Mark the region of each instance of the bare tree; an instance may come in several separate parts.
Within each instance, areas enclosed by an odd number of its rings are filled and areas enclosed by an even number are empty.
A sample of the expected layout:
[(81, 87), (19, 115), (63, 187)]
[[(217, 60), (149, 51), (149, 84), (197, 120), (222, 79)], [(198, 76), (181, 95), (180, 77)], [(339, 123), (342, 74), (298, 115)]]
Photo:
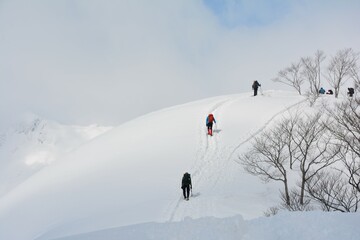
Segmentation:
[(344, 164), (346, 169), (345, 175), (348, 177), (348, 181), (350, 185), (352, 185), (359, 193), (360, 191), (360, 160), (357, 153), (351, 151), (347, 154), (351, 155), (347, 158), (344, 158), (343, 161)]
[(304, 83), (304, 79), (302, 75), (300, 74), (301, 72), (302, 63), (301, 61), (297, 63), (292, 63), (290, 67), (288, 67), (283, 70), (279, 71), (278, 76), (272, 80), (275, 82), (279, 82), (289, 86), (295, 88), (297, 92), (301, 95), (302, 94), (301, 89), (302, 84)]
[(358, 91), (360, 91), (360, 67), (356, 65), (352, 67), (350, 71), (351, 73), (351, 77), (352, 77), (354, 81), (355, 89)]
[(334, 137), (336, 139), (341, 143), (342, 149), (338, 152), (346, 169), (345, 173), (348, 178), (348, 182), (356, 189), (360, 192), (360, 97), (356, 97), (354, 98), (349, 98), (342, 102), (338, 104), (336, 104), (334, 108), (326, 108), (328, 114), (332, 120), (327, 126), (327, 127)]
[(294, 157), (298, 163), (301, 176), (300, 187), (300, 204), (304, 204), (305, 190), (306, 183), (313, 177), (317, 175), (320, 171), (338, 161), (337, 152), (338, 146), (332, 143), (332, 139), (325, 126), (321, 121), (321, 114), (319, 113), (313, 115), (308, 115), (304, 118), (299, 118), (292, 140), (295, 146), (296, 150)]
[(302, 58), (301, 60), (303, 67), (301, 74), (308, 82), (310, 87), (309, 86), (309, 90), (307, 94), (311, 104), (315, 103), (316, 99), (319, 97), (319, 90), (321, 86), (321, 64), (324, 59), (325, 59), (325, 55), (323, 51), (318, 50), (315, 54), (314, 58), (310, 57)]
[(273, 216), (274, 216), (279, 212), (280, 208), (278, 207), (271, 207), (266, 211), (264, 212), (264, 216), (268, 217)]
[(347, 48), (349, 49), (344, 49), (337, 52), (335, 56), (333, 57), (332, 58), (327, 69), (327, 73), (326, 74), (328, 82), (334, 89), (334, 93), (336, 98), (337, 98), (339, 94), (340, 88), (345, 82), (353, 76), (352, 71), (352, 70), (356, 68), (356, 63), (358, 58), (358, 54), (354, 52), (351, 48)]
[(284, 119), (280, 122), (279, 123), (279, 128), (281, 129), (284, 142), (286, 146), (288, 152), (289, 168), (292, 169), (294, 164), (296, 160), (294, 156), (295, 155), (297, 150), (295, 145), (293, 141), (293, 136), (296, 126), (297, 126), (298, 118), (301, 114), (301, 113), (297, 111), (294, 115), (290, 113), (290, 117)]
[(288, 178), (285, 164), (286, 165), (288, 161), (288, 153), (286, 147), (286, 140), (283, 133), (282, 129), (277, 125), (276, 127), (270, 130), (263, 132), (260, 136), (255, 138), (252, 146), (248, 152), (240, 156), (241, 162), (245, 168), (246, 171), (253, 175), (258, 176), (263, 180), (267, 182), (271, 180), (276, 181), (281, 181), (284, 186), (285, 203), (290, 204), (290, 199), (288, 187)]
[(301, 204), (300, 198), (301, 200), (300, 195), (298, 189), (294, 188), (290, 191), (290, 204), (284, 204), (284, 197), (283, 192), (281, 196), (283, 202), (280, 207), (289, 211), (309, 211), (314, 209), (311, 205), (311, 199), (309, 198), (304, 198), (303, 202)]
[(308, 194), (319, 203), (324, 211), (332, 211), (332, 210), (344, 212), (355, 212), (357, 211), (360, 200), (359, 192), (355, 188), (348, 184), (341, 171), (337, 174), (323, 171), (307, 182), (307, 187), (306, 189)]
[[(295, 210), (306, 209), (307, 205), (305, 198), (305, 189), (306, 183), (323, 169), (338, 161), (337, 154), (337, 145), (332, 144), (332, 139), (326, 128), (322, 123), (320, 114), (308, 115), (304, 117), (300, 117), (300, 113), (297, 113), (295, 117), (293, 116), (280, 122), (270, 130), (263, 132), (260, 136), (255, 138), (254, 143), (249, 151), (240, 157), (242, 163), (248, 172), (261, 178), (265, 181), (273, 180), (278, 181), (282, 181), (284, 185), (284, 190), (281, 197), (289, 209), (296, 208)], [(289, 191), (287, 171), (289, 168), (300, 172), (301, 179), (299, 185), (300, 189), (296, 199), (292, 199)], [(301, 207), (297, 207), (294, 201), (298, 201)]]

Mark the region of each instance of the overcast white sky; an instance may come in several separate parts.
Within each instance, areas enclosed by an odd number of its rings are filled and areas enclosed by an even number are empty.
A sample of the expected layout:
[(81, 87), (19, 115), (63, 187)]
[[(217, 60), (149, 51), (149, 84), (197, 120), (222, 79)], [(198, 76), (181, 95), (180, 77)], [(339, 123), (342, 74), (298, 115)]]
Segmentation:
[(257, 78), (265, 89), (281, 89), (285, 87), (271, 81), (278, 71), (302, 57), (312, 55), (318, 48), (330, 55), (343, 48), (352, 47), (355, 51), (360, 51), (360, 1), (356, 0), (262, 0), (194, 0), (190, 1), (176, 0), (106, 0), (60, 0), (56, 1), (40, 0), (0, 0), (0, 126), (12, 120), (24, 112), (32, 112), (46, 118), (69, 124), (97, 124), (115, 125), (146, 113), (166, 107), (212, 96), (250, 91), (252, 81)]

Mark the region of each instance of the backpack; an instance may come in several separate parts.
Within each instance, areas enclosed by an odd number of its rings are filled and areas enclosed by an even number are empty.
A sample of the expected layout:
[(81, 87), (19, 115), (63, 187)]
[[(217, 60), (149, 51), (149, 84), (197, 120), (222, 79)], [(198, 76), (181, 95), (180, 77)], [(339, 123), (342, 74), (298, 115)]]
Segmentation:
[(209, 124), (210, 123), (214, 121), (214, 117), (213, 114), (209, 114), (208, 119)]
[(186, 186), (191, 185), (191, 177), (189, 173), (185, 173), (182, 180), (182, 188)]
[(255, 80), (252, 86), (252, 90), (253, 89), (257, 88), (261, 85), (256, 81)]

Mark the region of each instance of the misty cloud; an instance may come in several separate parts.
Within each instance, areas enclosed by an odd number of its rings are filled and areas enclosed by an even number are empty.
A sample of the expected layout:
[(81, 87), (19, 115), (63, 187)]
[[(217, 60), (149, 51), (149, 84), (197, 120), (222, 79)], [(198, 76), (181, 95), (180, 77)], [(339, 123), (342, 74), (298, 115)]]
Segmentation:
[[(233, 8), (229, 8), (235, 1), (225, 1), (223, 7), (232, 11), (215, 12), (206, 1), (169, 1), (165, 0), (149, 1), (144, 0), (132, 1), (69, 1), (29, 1), (5, 0), (0, 3), (0, 102), (1, 124), (15, 118), (23, 112), (30, 112), (65, 123), (88, 124), (95, 123), (116, 125), (140, 115), (165, 107), (211, 96), (250, 91), (252, 79), (258, 79), (266, 89), (282, 88), (270, 81), (281, 68), (303, 56), (311, 55), (319, 48), (330, 54), (341, 48), (348, 47), (356, 48), (360, 39), (360, 31), (358, 27), (360, 3), (355, 1), (291, 1), (285, 6), (279, 5), (279, 1), (271, 1), (274, 5), (264, 4), (259, 1), (245, 1)], [(261, 23), (261, 27), (246, 20), (252, 17), (252, 11)], [(226, 17), (236, 23), (231, 26), (224, 24)], [(240, 15), (247, 14), (244, 18), (236, 18), (237, 11)]]

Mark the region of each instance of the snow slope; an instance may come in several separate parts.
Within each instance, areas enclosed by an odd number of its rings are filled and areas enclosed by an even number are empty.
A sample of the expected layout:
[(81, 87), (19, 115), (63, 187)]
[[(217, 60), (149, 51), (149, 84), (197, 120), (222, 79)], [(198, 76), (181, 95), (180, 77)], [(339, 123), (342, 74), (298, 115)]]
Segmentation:
[[(121, 232), (132, 231), (130, 225), (154, 222), (162, 222), (162, 228), (172, 228), (172, 222), (201, 218), (199, 224), (209, 225), (214, 217), (223, 219), (214, 221), (214, 225), (235, 221), (236, 230), (241, 236), (247, 232), (241, 227), (244, 221), (249, 221), (250, 228), (254, 217), (260, 217), (267, 208), (278, 203), (278, 185), (273, 183), (264, 185), (258, 178), (246, 174), (238, 162), (238, 155), (248, 147), (249, 140), (284, 114), (289, 109), (308, 106), (303, 97), (291, 92), (270, 91), (253, 98), (250, 93), (216, 97), (169, 108), (146, 115), (112, 129), (75, 149), (66, 155), (34, 174), (0, 199), (0, 239), (25, 240), (65, 238), (77, 240), (76, 234), (85, 234), (83, 239), (92, 239), (90, 233), (104, 231), (106, 237), (98, 239), (117, 239), (109, 237), (107, 229), (117, 229)], [(186, 170), (192, 174), (193, 186), (193, 197), (188, 201), (183, 201), (180, 185), (182, 175)], [(206, 136), (205, 119), (209, 112), (213, 112), (217, 122), (213, 137)], [(168, 239), (146, 232), (155, 237), (143, 239)], [(207, 239), (193, 235), (191, 239)], [(241, 214), (245, 220), (240, 217), (230, 217)], [(121, 237), (119, 239), (137, 239)], [(264, 227), (269, 223), (264, 220)]]
[(295, 240), (337, 240), (341, 239), (352, 240), (356, 240), (360, 239), (360, 232), (358, 229), (358, 224), (360, 220), (360, 215), (353, 213), (336, 213), (312, 212), (296, 213), (285, 213), (269, 218), (264, 217), (252, 220), (245, 220), (240, 216), (236, 216), (225, 218), (206, 217), (197, 219), (186, 218), (182, 221), (178, 222), (158, 223), (145, 223), (136, 225), (114, 228), (57, 239), (55, 240), (116, 240), (120, 239), (143, 240), (152, 240), (150, 239), (163, 240), (173, 239), (182, 240), (192, 239), (201, 240), (217, 240), (221, 239), (228, 240), (261, 240), (265, 239), (270, 240), (288, 239)]

